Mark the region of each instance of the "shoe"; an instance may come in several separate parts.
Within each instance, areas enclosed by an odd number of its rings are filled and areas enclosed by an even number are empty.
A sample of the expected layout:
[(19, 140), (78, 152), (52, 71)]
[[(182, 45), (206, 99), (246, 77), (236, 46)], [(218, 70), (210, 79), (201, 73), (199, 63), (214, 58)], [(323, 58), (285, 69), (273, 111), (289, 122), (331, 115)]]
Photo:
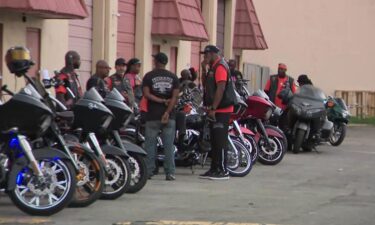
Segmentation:
[(229, 178), (229, 172), (219, 171), (217, 172), (215, 172), (211, 174), (208, 178), (208, 179), (213, 180), (228, 180)]
[(176, 180), (176, 179), (175, 175), (171, 174), (167, 174), (166, 176), (166, 180), (168, 181), (172, 181)]
[(213, 172), (212, 170), (209, 170), (204, 173), (200, 175), (199, 176), (200, 179), (209, 179), (209, 178)]

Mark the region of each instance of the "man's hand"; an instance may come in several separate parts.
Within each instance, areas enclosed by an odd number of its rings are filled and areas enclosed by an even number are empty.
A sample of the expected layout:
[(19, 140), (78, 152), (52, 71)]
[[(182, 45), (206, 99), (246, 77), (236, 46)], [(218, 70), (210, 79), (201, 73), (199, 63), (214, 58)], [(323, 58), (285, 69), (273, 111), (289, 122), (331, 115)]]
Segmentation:
[(216, 120), (215, 113), (216, 113), (215, 110), (209, 110), (208, 113), (208, 117), (213, 120), (215, 121)]
[(165, 101), (164, 99), (164, 103), (167, 107), (168, 106), (171, 100), (170, 99), (166, 99)]
[(169, 116), (170, 116), (168, 112), (165, 112), (162, 117), (161, 119), (161, 123), (163, 124), (167, 124), (169, 121)]

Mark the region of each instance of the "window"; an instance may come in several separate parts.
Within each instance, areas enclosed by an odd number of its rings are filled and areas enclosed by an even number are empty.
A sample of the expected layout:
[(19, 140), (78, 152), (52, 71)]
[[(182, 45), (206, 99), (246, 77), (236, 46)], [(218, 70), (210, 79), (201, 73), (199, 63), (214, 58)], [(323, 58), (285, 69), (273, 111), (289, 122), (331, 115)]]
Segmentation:
[(171, 47), (170, 52), (170, 57), (169, 61), (170, 63), (170, 70), (171, 72), (176, 74), (177, 70), (177, 60), (178, 48), (176, 47)]
[(26, 37), (26, 46), (30, 51), (31, 55), (31, 59), (33, 60), (35, 64), (28, 72), (28, 74), (32, 77), (36, 77), (38, 74), (39, 69), (40, 71), (40, 61), (41, 41), (41, 34), (40, 29), (34, 28), (27, 28)]

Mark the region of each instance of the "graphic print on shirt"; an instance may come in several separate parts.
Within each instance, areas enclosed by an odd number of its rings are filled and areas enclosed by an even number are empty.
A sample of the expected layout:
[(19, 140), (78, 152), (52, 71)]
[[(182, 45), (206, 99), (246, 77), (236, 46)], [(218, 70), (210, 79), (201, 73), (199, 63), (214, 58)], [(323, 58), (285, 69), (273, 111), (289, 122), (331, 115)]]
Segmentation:
[(154, 92), (161, 95), (170, 95), (172, 91), (173, 87), (173, 78), (169, 77), (155, 77), (153, 78), (152, 79), (152, 86), (153, 92)]

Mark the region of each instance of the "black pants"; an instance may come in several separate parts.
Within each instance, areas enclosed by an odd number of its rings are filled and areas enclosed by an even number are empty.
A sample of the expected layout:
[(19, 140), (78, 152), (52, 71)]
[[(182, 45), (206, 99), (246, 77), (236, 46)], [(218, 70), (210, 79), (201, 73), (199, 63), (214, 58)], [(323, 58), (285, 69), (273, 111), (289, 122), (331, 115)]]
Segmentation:
[(226, 172), (227, 170), (227, 161), (228, 135), (228, 131), (229, 121), (231, 113), (216, 113), (216, 122), (212, 122), (210, 127), (211, 137), (211, 156), (212, 160), (211, 165), (211, 170), (217, 170)]

